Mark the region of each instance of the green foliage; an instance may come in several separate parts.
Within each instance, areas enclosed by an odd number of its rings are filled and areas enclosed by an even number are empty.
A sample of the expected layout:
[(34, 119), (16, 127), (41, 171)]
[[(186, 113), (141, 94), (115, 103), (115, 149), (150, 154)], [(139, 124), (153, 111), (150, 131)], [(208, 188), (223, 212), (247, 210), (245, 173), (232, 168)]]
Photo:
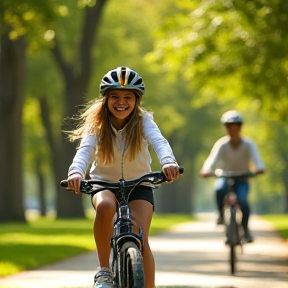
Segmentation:
[(288, 2), (280, 0), (276, 1), (250, 1), (246, 2), (225, 0), (221, 1), (187, 1), (169, 1), (168, 11), (173, 8), (174, 13), (167, 16), (163, 21), (156, 45), (156, 49), (150, 57), (154, 61), (160, 61), (163, 70), (174, 71), (176, 75), (181, 75), (191, 83), (191, 87), (202, 91), (201, 96), (195, 104), (202, 105), (216, 99), (222, 101), (247, 97), (252, 105), (260, 107), (276, 119), (282, 120), (287, 119), (288, 96), (287, 75), (288, 70), (287, 53), (288, 37), (286, 31), (288, 24)]
[(46, 133), (44, 128), (41, 124), (41, 120), (39, 103), (37, 99), (33, 98), (28, 98), (25, 104), (23, 111), (23, 118), (24, 132), (26, 136), (23, 142), (23, 147), (26, 154), (24, 165), (26, 171), (34, 171), (35, 167), (35, 160), (41, 158), (46, 161), (41, 161), (43, 164), (46, 163), (46, 171), (47, 169), (47, 164), (50, 164), (48, 154), (49, 156), (47, 144), (45, 141), (45, 137)]
[[(287, 78), (287, 51), (288, 39), (286, 31), (288, 19), (288, 2), (279, 0), (273, 1), (209, 1), (159, 1), (159, 29), (157, 30), (154, 50), (145, 57), (148, 63), (160, 73), (165, 72), (171, 83), (185, 83), (190, 90), (190, 96), (186, 97), (181, 92), (181, 98), (186, 104), (190, 102), (192, 106), (175, 103), (174, 109), (179, 109), (184, 120), (184, 125), (175, 136), (181, 140), (173, 142), (174, 147), (188, 156), (196, 147), (200, 147), (192, 160), (194, 169), (199, 170), (215, 141), (224, 134), (219, 121), (221, 114), (228, 110), (237, 109), (243, 114), (245, 121), (243, 136), (251, 137), (257, 143), (266, 167), (266, 174), (253, 182), (251, 199), (258, 212), (272, 211), (276, 206), (283, 211), (284, 207), (283, 195), (288, 188), (283, 179), (287, 166), (287, 144), (288, 132), (283, 123), (287, 122), (288, 91)], [(197, 186), (196, 190), (201, 191), (201, 197), (211, 195), (213, 188), (208, 191), (203, 191), (203, 180), (193, 179)], [(190, 135), (184, 136), (185, 127), (189, 129)]]
[[(144, 103), (149, 102), (149, 105), (153, 100), (153, 91), (155, 86), (151, 80), (154, 78), (159, 79), (158, 75), (151, 74), (150, 68), (144, 60), (144, 56), (153, 48), (153, 33), (157, 27), (157, 12), (154, 8), (154, 2), (141, 0), (137, 1), (129, 0), (125, 1), (125, 9), (119, 9), (119, 1), (115, 0), (110, 0), (107, 5), (102, 18), (101, 26), (98, 32), (97, 45), (94, 49), (94, 56), (93, 61), (95, 69), (93, 74), (88, 93), (88, 99), (98, 97), (99, 93), (99, 86), (101, 79), (106, 72), (118, 66), (127, 66), (138, 71), (143, 78), (146, 85), (146, 93), (144, 99)], [(141, 16), (134, 11), (141, 11)]]
[(2, 0), (0, 3), (0, 18), (4, 28), (1, 33), (8, 33), (9, 38), (13, 41), (20, 37), (25, 36), (29, 44), (29, 49), (33, 50), (43, 46), (51, 45), (50, 41), (54, 38), (55, 34), (53, 27), (54, 20), (58, 17), (63, 17), (67, 15), (67, 10), (65, 5), (61, 5), (60, 1), (56, 0), (39, 1), (37, 0), (28, 0), (24, 1), (18, 0), (11, 1), (7, 0)]
[[(36, 122), (34, 125), (42, 126), (42, 121), (40, 115), (41, 112), (40, 109), (39, 99), (46, 98), (49, 105), (49, 109), (51, 110), (50, 116), (50, 120), (52, 124), (55, 136), (59, 135), (61, 128), (62, 120), (62, 102), (63, 84), (61, 76), (55, 64), (51, 59), (49, 52), (49, 50), (36, 50), (35, 52), (29, 54), (27, 61), (26, 93), (26, 101), (38, 102), (39, 103), (34, 105), (38, 105), (38, 110), (29, 111), (29, 106), (27, 111), (31, 120)], [(33, 98), (35, 100), (29, 100), (29, 98)], [(26, 109), (26, 106), (23, 107)]]

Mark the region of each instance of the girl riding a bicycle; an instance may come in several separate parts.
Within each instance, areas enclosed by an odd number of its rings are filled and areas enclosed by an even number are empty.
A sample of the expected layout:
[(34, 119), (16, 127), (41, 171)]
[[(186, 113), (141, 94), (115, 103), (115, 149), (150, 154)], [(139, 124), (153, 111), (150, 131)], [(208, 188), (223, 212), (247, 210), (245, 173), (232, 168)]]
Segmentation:
[[(179, 167), (168, 142), (162, 135), (151, 114), (141, 107), (141, 101), (145, 91), (143, 80), (137, 72), (127, 67), (119, 67), (106, 73), (103, 78), (100, 85), (100, 97), (89, 103), (79, 118), (80, 123), (77, 129), (68, 133), (71, 141), (82, 139), (68, 173), (68, 182), (69, 188), (79, 195), (80, 191), (80, 182), (85, 176), (87, 170), (91, 163), (90, 174), (91, 179), (116, 182), (121, 178), (128, 180), (138, 178), (147, 173), (151, 172), (151, 157), (147, 146), (151, 144), (157, 155), (165, 176), (171, 181), (179, 178)], [(94, 288), (112, 288), (112, 276), (109, 268), (110, 240), (113, 231), (112, 226), (117, 204), (114, 194), (107, 189), (91, 196), (92, 203), (95, 209), (95, 217), (93, 230), (100, 267), (94, 278)], [(144, 243), (143, 258), (146, 287), (155, 288), (155, 262), (148, 241), (148, 236), (154, 208), (153, 189), (149, 186), (139, 186), (133, 190), (129, 197), (129, 205), (132, 217), (143, 230), (143, 239)]]

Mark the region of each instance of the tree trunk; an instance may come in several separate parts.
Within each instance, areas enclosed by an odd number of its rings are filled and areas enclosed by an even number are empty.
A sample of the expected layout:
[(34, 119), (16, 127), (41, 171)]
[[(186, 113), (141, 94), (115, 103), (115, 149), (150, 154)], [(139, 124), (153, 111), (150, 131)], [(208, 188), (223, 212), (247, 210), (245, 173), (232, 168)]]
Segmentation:
[[(83, 96), (87, 91), (92, 69), (91, 65), (92, 61), (92, 49), (97, 29), (100, 23), (100, 19), (105, 3), (109, 0), (97, 0), (94, 7), (86, 7), (82, 32), (82, 39), (79, 48), (79, 54), (80, 72), (77, 74), (72, 71), (77, 71), (73, 66), (66, 63), (63, 56), (58, 41), (51, 51), (54, 59), (59, 68), (65, 83), (65, 94), (63, 116), (64, 118), (71, 117), (77, 113), (76, 107), (83, 103)], [(57, 203), (57, 213), (58, 217), (68, 218), (75, 217), (85, 217), (81, 196), (64, 191), (59, 185), (60, 181), (67, 178), (68, 167), (69, 167), (76, 152), (76, 144), (71, 144), (62, 134), (60, 147), (55, 145), (52, 150), (53, 156), (53, 164), (56, 183)]]
[[(75, 153), (76, 147), (70, 143), (63, 136), (61, 139), (60, 145), (57, 145), (55, 137), (53, 136), (52, 127), (49, 116), (51, 113), (47, 100), (47, 97), (41, 97), (39, 101), (41, 109), (41, 115), (43, 124), (46, 130), (48, 143), (51, 151), (52, 159), (53, 172), (55, 183), (55, 189), (57, 192), (57, 201), (56, 206), (57, 216), (61, 218), (83, 218), (85, 215), (83, 208), (82, 202), (80, 196), (72, 193), (68, 193), (67, 191), (60, 187), (60, 181), (67, 178), (67, 174), (68, 166), (63, 165), (69, 160), (64, 158), (68, 155)], [(61, 145), (65, 152), (61, 153)], [(70, 159), (70, 163), (72, 160), (72, 155)]]
[(184, 173), (181, 178), (173, 183), (169, 184), (162, 184), (161, 191), (155, 190), (155, 193), (154, 193), (157, 204), (155, 208), (157, 213), (176, 213), (189, 214), (193, 214), (194, 210), (193, 203), (194, 196), (192, 182), (193, 184), (193, 175), (194, 175), (191, 171), (192, 167), (189, 167), (188, 161), (184, 162)]
[(15, 41), (11, 41), (6, 33), (1, 35), (0, 70), (0, 133), (1, 137), (0, 154), (0, 208), (0, 221), (25, 221), (25, 217), (23, 203), (22, 148), (22, 113), (24, 89), (25, 49), (25, 40), (21, 38)]
[(38, 189), (40, 205), (40, 214), (41, 216), (45, 216), (46, 214), (47, 206), (45, 194), (45, 179), (44, 174), (42, 171), (41, 165), (37, 159), (36, 168), (36, 173), (38, 180)]

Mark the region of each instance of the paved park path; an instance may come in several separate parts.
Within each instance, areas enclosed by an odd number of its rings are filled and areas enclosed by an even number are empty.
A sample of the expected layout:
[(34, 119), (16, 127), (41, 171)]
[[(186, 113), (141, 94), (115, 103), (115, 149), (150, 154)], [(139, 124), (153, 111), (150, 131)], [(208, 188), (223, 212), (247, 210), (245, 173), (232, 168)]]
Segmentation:
[[(158, 288), (170, 287), (188, 288), (288, 288), (288, 243), (280, 239), (269, 223), (256, 216), (252, 216), (250, 226), (256, 242), (244, 246), (243, 254), (239, 251), (237, 271), (234, 276), (229, 275), (228, 250), (224, 244), (223, 227), (215, 225), (215, 216), (210, 214), (199, 214), (199, 221), (174, 226), (169, 232), (150, 238), (150, 242), (156, 262), (156, 284)], [(23, 272), (16, 275), (0, 279), (0, 288), (91, 288), (95, 269), (98, 265), (95, 254), (90, 252), (50, 265), (42, 267), (37, 270)]]

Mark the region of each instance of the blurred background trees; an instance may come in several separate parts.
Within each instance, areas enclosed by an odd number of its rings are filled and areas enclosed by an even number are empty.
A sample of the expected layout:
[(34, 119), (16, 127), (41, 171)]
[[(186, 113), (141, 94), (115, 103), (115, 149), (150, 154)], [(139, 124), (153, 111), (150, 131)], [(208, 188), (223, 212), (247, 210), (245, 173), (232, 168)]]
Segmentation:
[(43, 42), (43, 36), (45, 29), (57, 16), (52, 0), (41, 4), (37, 1), (12, 1), (3, 0), (0, 4), (0, 43), (1, 47), (0, 64), (0, 131), (1, 135), (0, 162), (1, 163), (0, 178), (2, 184), (0, 192), (0, 219), (4, 221), (15, 220), (25, 221), (23, 202), (23, 170), (22, 133), (23, 129), (22, 120), (22, 115), (26, 83), (26, 71), (27, 50), (31, 47), (39, 45)]
[[(283, 0), (267, 1), (263, 0), (249, 1), (182, 1), (162, 0), (158, 1), (128, 0), (120, 6), (117, 0), (46, 1), (40, 5), (37, 0), (13, 1), (3, 0), (0, 4), (1, 29), (0, 82), (0, 125), (1, 133), (0, 158), (1, 162), (0, 221), (20, 220), (25, 222), (25, 210), (33, 208), (39, 210), (43, 216), (56, 210), (58, 217), (83, 217), (90, 204), (87, 198), (67, 193), (59, 188), (59, 181), (66, 177), (68, 168), (75, 153), (75, 144), (69, 143), (62, 131), (72, 129), (74, 123), (69, 120), (85, 102), (98, 96), (99, 83), (104, 73), (117, 66), (128, 66), (138, 71), (145, 81), (147, 92), (143, 100), (144, 107), (155, 112), (154, 117), (172, 147), (180, 165), (184, 166), (185, 172), (180, 181), (162, 187), (155, 191), (156, 211), (161, 213), (191, 213), (214, 210), (213, 180), (200, 179), (198, 173), (214, 142), (225, 133), (219, 120), (224, 111), (237, 108), (243, 115), (245, 122), (243, 134), (256, 140), (268, 173), (252, 181), (251, 199), (256, 213), (288, 211), (288, 188), (287, 107), (288, 37), (286, 32), (288, 19), (288, 2)], [(161, 169), (154, 154), (153, 169)]]
[[(288, 61), (288, 54), (287, 50), (288, 38), (286, 31), (288, 23), (288, 1), (250, 1), (246, 2), (225, 0), (226, 1), (185, 1), (177, 2), (169, 1), (165, 3), (162, 25), (158, 31), (158, 35), (155, 46), (149, 57), (152, 62), (157, 61), (160, 70), (175, 74), (177, 78), (181, 77), (187, 81), (191, 89), (200, 93), (199, 97), (191, 97), (192, 107), (197, 108), (205, 106), (209, 103), (221, 103), (224, 107), (219, 111), (235, 108), (242, 112), (250, 135), (258, 142), (267, 167), (267, 173), (264, 179), (258, 180), (267, 184), (258, 186), (256, 203), (263, 202), (258, 208), (261, 213), (274, 208), (288, 210), (288, 194), (287, 177), (287, 149), (285, 144), (287, 140), (287, 123), (288, 87), (287, 83)], [(284, 201), (279, 198), (279, 194), (284, 193)], [(271, 184), (268, 191), (267, 183)]]

